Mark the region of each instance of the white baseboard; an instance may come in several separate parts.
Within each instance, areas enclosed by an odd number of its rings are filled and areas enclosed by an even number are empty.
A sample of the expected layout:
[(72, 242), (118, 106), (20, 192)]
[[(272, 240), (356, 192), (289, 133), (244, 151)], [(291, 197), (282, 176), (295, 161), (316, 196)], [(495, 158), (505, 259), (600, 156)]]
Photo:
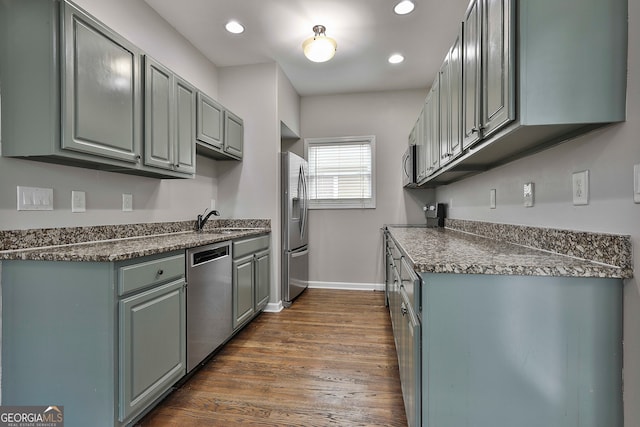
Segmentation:
[[(385, 291), (385, 284), (367, 283), (332, 282), (309, 281), (309, 288), (325, 289), (344, 290), (378, 291)], [(263, 311), (275, 313), (282, 311), (284, 307), (281, 300), (275, 303), (268, 303)]]
[(282, 301), (279, 301), (275, 303), (268, 303), (266, 307), (262, 310), (265, 312), (271, 312), (276, 313), (282, 311), (284, 307), (283, 306)]
[(331, 282), (309, 281), (309, 288), (331, 289), (342, 290), (351, 290), (374, 291), (385, 291), (385, 285), (380, 283), (361, 283), (339, 282)]

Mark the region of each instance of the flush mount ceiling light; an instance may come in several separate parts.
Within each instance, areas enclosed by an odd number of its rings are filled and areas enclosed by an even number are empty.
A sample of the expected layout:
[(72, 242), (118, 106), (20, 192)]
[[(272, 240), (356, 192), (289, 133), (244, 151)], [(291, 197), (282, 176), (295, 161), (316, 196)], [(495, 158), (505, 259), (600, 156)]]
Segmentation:
[(407, 14), (413, 11), (415, 7), (415, 2), (412, 0), (400, 0), (394, 7), (394, 11), (396, 14), (403, 15)]
[(404, 57), (402, 54), (396, 53), (397, 54), (393, 54), (388, 58), (388, 62), (392, 64), (398, 64), (403, 62), (404, 61)]
[(225, 26), (225, 29), (229, 32), (234, 34), (238, 34), (243, 33), (245, 29), (243, 25), (238, 22), (234, 20), (230, 20)]
[(302, 45), (305, 57), (314, 62), (325, 62), (331, 59), (336, 52), (337, 44), (335, 40), (325, 35), (326, 29), (323, 25), (314, 25), (313, 30), (315, 35), (305, 40)]

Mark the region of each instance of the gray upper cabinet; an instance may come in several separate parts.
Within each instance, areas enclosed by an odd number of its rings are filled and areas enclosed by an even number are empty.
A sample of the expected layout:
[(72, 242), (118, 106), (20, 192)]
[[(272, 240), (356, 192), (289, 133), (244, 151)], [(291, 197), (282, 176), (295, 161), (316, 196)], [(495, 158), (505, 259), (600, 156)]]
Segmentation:
[[(472, 0), (463, 18), (463, 29), (448, 55), (435, 84), (439, 83), (440, 96), (439, 143), (441, 150), (441, 162), (435, 171), (418, 183), (423, 187), (444, 185), (564, 141), (607, 124), (624, 121), (626, 116), (627, 0), (563, 0), (559, 3), (555, 0)], [(460, 128), (461, 148), (457, 148), (457, 138), (453, 135)], [(452, 66), (451, 62), (459, 58), (461, 67)], [(453, 121), (459, 113), (460, 127)], [(460, 80), (460, 98), (455, 94)]]
[(140, 117), (139, 52), (136, 47), (106, 27), (69, 4), (64, 4), (63, 35), (64, 59), (61, 63), (62, 67), (63, 118), (62, 149), (73, 150), (81, 152), (136, 163), (139, 157)]
[(243, 154), (244, 129), (243, 120), (238, 116), (227, 110), (225, 113), (225, 129), (224, 133), (225, 137), (223, 146), (225, 153), (237, 158), (242, 158)]
[(32, 1), (8, 0), (0, 3), (0, 38), (12, 43), (0, 43), (0, 80), (2, 84), (2, 139), (4, 156), (16, 156), (108, 170), (139, 169), (142, 142), (140, 52), (136, 47), (82, 11), (66, 2), (37, 0)]
[(224, 108), (218, 103), (211, 98), (199, 91), (197, 97), (197, 140), (217, 150), (222, 150), (224, 134)]
[(481, 70), (480, 68), (482, 63), (480, 59), (481, 45), (481, 27), (480, 0), (472, 0), (466, 12), (463, 23), (462, 64), (464, 71), (462, 89), (463, 96), (462, 119), (462, 136), (463, 142), (462, 148), (465, 149), (476, 142), (480, 139), (480, 122)]
[(482, 116), (481, 129), (483, 137), (488, 137), (510, 122), (515, 119), (515, 93), (514, 60), (515, 50), (512, 46), (514, 40), (515, 18), (515, 0), (481, 0), (481, 31), (482, 81), (480, 98), (482, 102), (481, 112)]
[(199, 154), (216, 159), (223, 160), (242, 160), (243, 152), (244, 130), (243, 121), (240, 117), (227, 110), (217, 102), (203, 93), (198, 92), (197, 97), (197, 149)]
[[(190, 178), (195, 174), (196, 136), (196, 88), (160, 64), (147, 57), (134, 45), (71, 3), (60, 0), (5, 0), (0, 3), (0, 38), (12, 43), (0, 43), (0, 81), (2, 88), (2, 155), (160, 178)], [(223, 135), (222, 112), (218, 134)]]
[(439, 78), (439, 119), (440, 165), (444, 165), (457, 156), (461, 151), (461, 118), (462, 96), (462, 66), (461, 49), (462, 36), (461, 31), (456, 38), (454, 43), (447, 55), (440, 71)]
[(145, 126), (144, 161), (145, 165), (169, 170), (191, 176), (195, 173), (195, 158), (196, 90), (189, 84), (175, 75), (171, 71), (148, 56), (145, 57)]

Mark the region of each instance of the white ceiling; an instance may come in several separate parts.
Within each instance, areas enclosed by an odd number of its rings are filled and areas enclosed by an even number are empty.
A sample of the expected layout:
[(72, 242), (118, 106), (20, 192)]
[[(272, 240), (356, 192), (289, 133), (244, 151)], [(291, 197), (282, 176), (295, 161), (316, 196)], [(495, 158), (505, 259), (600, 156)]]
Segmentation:
[[(406, 89), (428, 88), (457, 32), (469, 0), (417, 0), (417, 7), (410, 15), (400, 16), (393, 13), (394, 0), (144, 0), (218, 67), (245, 65), (275, 61), (279, 64), (301, 96)], [(304, 40), (313, 35), (312, 27), (317, 24), (325, 25), (327, 36), (337, 39), (338, 47), (335, 57), (327, 63), (312, 63), (303, 56), (301, 45)], [(224, 25), (229, 19), (236, 19), (247, 28), (241, 36), (225, 32)], [(389, 64), (386, 59), (395, 52), (405, 55), (405, 62), (395, 65)]]

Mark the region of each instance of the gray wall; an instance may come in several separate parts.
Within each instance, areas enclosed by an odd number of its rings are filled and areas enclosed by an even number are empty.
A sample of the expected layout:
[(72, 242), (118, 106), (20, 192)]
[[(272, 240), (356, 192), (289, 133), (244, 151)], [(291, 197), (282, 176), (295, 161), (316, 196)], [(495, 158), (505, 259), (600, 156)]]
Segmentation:
[(401, 157), (407, 146), (408, 134), (419, 114), (427, 90), (415, 90), (343, 95), (301, 97), (301, 128), (303, 138), (376, 135), (376, 209), (353, 209), (311, 210), (309, 217), (309, 230), (311, 255), (310, 278), (312, 285), (369, 284), (383, 284), (381, 233), (380, 228), (386, 223), (412, 223), (425, 222), (421, 208), (425, 202), (433, 199), (433, 192), (429, 190), (401, 190)]
[[(450, 203), (449, 216), (453, 218), (623, 234), (631, 235), (634, 249), (634, 262), (636, 276), (640, 275), (640, 204), (633, 203), (633, 164), (640, 164), (640, 46), (640, 1), (630, 0), (629, 5), (629, 48), (627, 106), (627, 121), (589, 134), (537, 154), (454, 184), (437, 188), (436, 195), (439, 202)], [(640, 426), (640, 323), (640, 280), (635, 278), (624, 282), (624, 394), (625, 427)], [(584, 207), (572, 205), (571, 173), (589, 169), (590, 179), (590, 203)], [(527, 182), (535, 182), (535, 207), (524, 208), (522, 202), (522, 185)], [(497, 209), (489, 209), (489, 191), (492, 187), (497, 190)]]

